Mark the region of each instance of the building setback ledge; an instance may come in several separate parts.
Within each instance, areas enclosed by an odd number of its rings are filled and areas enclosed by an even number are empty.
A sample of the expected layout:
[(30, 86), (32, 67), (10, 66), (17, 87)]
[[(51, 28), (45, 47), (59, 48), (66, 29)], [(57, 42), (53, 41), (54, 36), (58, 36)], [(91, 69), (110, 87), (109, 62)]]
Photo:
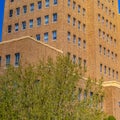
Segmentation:
[(0, 42), (0, 45), (8, 43), (20, 41), (24, 39), (28, 39), (40, 44), (54, 50), (58, 52), (63, 54), (63, 51), (49, 45), (44, 43), (45, 42), (38, 41), (34, 38), (29, 36), (24, 36), (16, 39), (12, 39), (7, 41)]
[(108, 81), (106, 82), (107, 81), (103, 82), (103, 87), (115, 87), (120, 88), (120, 82), (116, 81)]

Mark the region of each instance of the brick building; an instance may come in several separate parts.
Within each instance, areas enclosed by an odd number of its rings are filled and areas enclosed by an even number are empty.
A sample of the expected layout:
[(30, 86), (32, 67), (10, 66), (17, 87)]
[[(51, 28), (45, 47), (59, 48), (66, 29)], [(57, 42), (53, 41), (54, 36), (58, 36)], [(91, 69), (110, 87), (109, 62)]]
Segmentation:
[[(21, 54), (25, 57), (21, 58), (23, 62), (29, 61), (30, 63), (37, 62), (38, 58), (43, 58), (46, 56), (51, 56), (55, 58), (57, 54), (61, 53), (70, 55), (73, 62), (80, 63), (84, 67), (88, 69), (86, 75), (99, 80), (102, 76), (104, 80), (104, 85), (106, 93), (106, 99), (104, 103), (104, 109), (107, 113), (112, 114), (119, 120), (120, 120), (120, 80), (119, 76), (120, 70), (120, 62), (119, 64), (120, 56), (120, 47), (119, 49), (120, 42), (120, 38), (119, 34), (120, 28), (120, 18), (118, 12), (118, 0), (6, 0), (5, 5), (4, 19), (3, 30), (3, 39), (0, 45), (1, 52), (0, 53), (0, 63), (3, 68), (6, 64), (2, 62), (5, 61), (8, 65), (10, 62), (13, 64), (19, 59)], [(29, 36), (31, 37), (24, 37)]]

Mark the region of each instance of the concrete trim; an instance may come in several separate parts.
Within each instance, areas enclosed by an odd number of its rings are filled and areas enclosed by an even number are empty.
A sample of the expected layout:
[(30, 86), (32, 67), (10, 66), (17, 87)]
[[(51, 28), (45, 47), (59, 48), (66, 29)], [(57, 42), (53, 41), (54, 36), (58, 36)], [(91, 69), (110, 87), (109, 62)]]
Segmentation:
[(4, 41), (0, 42), (0, 45), (8, 43), (15, 42), (28, 38), (31, 40), (32, 40), (37, 43), (41, 44), (45, 46), (58, 52), (63, 54), (63, 51), (51, 46), (40, 41), (37, 41), (36, 39), (29, 36), (24, 36), (19, 38), (8, 40), (9, 41)]
[(116, 81), (106, 81), (104, 82), (103, 83), (103, 87), (115, 87), (120, 88), (120, 82)]

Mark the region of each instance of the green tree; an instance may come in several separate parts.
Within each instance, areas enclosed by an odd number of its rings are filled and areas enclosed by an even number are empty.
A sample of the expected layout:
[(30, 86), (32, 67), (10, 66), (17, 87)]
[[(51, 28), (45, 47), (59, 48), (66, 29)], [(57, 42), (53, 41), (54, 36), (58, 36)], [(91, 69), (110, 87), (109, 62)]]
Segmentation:
[[(67, 57), (63, 56), (59, 56), (58, 58), (57, 56), (56, 62), (49, 58), (47, 62), (40, 61), (39, 65), (34, 66), (22, 67), (15, 68), (11, 66), (6, 69), (6, 71), (4, 75), (0, 76), (0, 119), (3, 120), (103, 120), (105, 116), (101, 109), (103, 97), (102, 83), (101, 79), (97, 84), (96, 80), (91, 80), (90, 78), (87, 80), (83, 80), (82, 77), (83, 72), (81, 68), (77, 65), (72, 63), (72, 61)], [(78, 83), (84, 83), (84, 87), (83, 84), (79, 85), (78, 84)]]

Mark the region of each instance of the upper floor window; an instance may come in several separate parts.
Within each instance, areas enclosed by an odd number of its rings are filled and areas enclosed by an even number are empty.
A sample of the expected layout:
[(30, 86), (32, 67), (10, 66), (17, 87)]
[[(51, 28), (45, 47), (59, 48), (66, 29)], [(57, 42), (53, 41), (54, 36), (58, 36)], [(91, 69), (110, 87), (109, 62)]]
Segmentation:
[(46, 15), (45, 18), (45, 24), (48, 24), (49, 22), (49, 15)]
[(24, 14), (27, 13), (27, 6), (25, 4), (23, 7), (23, 12)]
[(86, 68), (86, 62), (87, 64), (86, 60), (83, 61), (84, 69)]
[(13, 10), (10, 10), (9, 13), (9, 17), (12, 17), (13, 15)]
[(68, 23), (70, 23), (70, 20), (71, 16), (69, 14), (68, 16)]
[(14, 0), (10, 0), (10, 2), (14, 2)]
[(45, 0), (45, 7), (49, 7), (50, 1), (49, 0)]
[(76, 55), (73, 55), (73, 62), (75, 65), (76, 61)]
[(6, 55), (6, 67), (10, 65), (10, 55)]
[(87, 9), (83, 8), (82, 13), (83, 16), (85, 16), (86, 12), (86, 10)]
[(68, 41), (70, 41), (71, 35), (70, 31), (69, 33), (68, 31), (67, 36)]
[(98, 6), (100, 6), (100, 0), (98, 0), (97, 3)]
[(52, 36), (53, 40), (56, 40), (57, 38), (57, 31), (55, 30), (56, 31), (52, 31)]
[(116, 73), (116, 79), (118, 79), (118, 70)]
[(84, 33), (86, 29), (86, 25), (84, 24), (83, 24), (83, 31)]
[(23, 30), (26, 29), (26, 21), (23, 21), (22, 24), (22, 28)]
[(68, 6), (70, 6), (70, 0), (68, 0)]
[(100, 72), (102, 72), (102, 64), (100, 64)]
[(116, 71), (112, 70), (112, 76), (114, 79), (114, 72)]
[(15, 66), (19, 66), (20, 60), (20, 53), (15, 53)]
[(37, 18), (37, 26), (40, 26), (41, 24), (41, 17)]
[(74, 10), (76, 6), (76, 2), (73, 1), (73, 8)]
[(76, 35), (73, 35), (73, 43), (76, 43)]
[(81, 38), (78, 38), (78, 46), (82, 45), (81, 44)]
[(44, 41), (47, 42), (48, 42), (48, 32), (44, 33)]
[(57, 5), (58, 1), (59, 0), (53, 0), (53, 4), (56, 5)]
[(87, 41), (83, 40), (83, 48), (86, 49), (86, 42)]
[(74, 18), (73, 18), (73, 25), (74, 27), (76, 23), (76, 19)]
[(29, 20), (29, 27), (32, 28), (33, 26), (33, 19)]
[(78, 65), (81, 65), (82, 61), (82, 58), (79, 57), (78, 60)]
[(20, 7), (16, 8), (16, 15), (20, 15), (20, 8), (18, 8)]
[(19, 27), (19, 24), (17, 23), (15, 23), (15, 31), (18, 31)]
[(42, 1), (38, 1), (38, 9), (41, 9), (42, 7)]
[(8, 33), (11, 33), (12, 29), (12, 26), (10, 25), (8, 25)]
[(81, 8), (79, 4), (78, 6), (78, 13), (80, 13), (80, 8)]
[(34, 3), (31, 3), (30, 6), (30, 11), (34, 11)]
[(40, 40), (40, 34), (37, 34), (36, 37), (37, 40)]
[(57, 20), (57, 13), (53, 13), (53, 22), (56, 22)]
[(98, 21), (100, 21), (100, 14), (98, 14)]
[(81, 22), (79, 20), (78, 23), (78, 29), (80, 29)]

